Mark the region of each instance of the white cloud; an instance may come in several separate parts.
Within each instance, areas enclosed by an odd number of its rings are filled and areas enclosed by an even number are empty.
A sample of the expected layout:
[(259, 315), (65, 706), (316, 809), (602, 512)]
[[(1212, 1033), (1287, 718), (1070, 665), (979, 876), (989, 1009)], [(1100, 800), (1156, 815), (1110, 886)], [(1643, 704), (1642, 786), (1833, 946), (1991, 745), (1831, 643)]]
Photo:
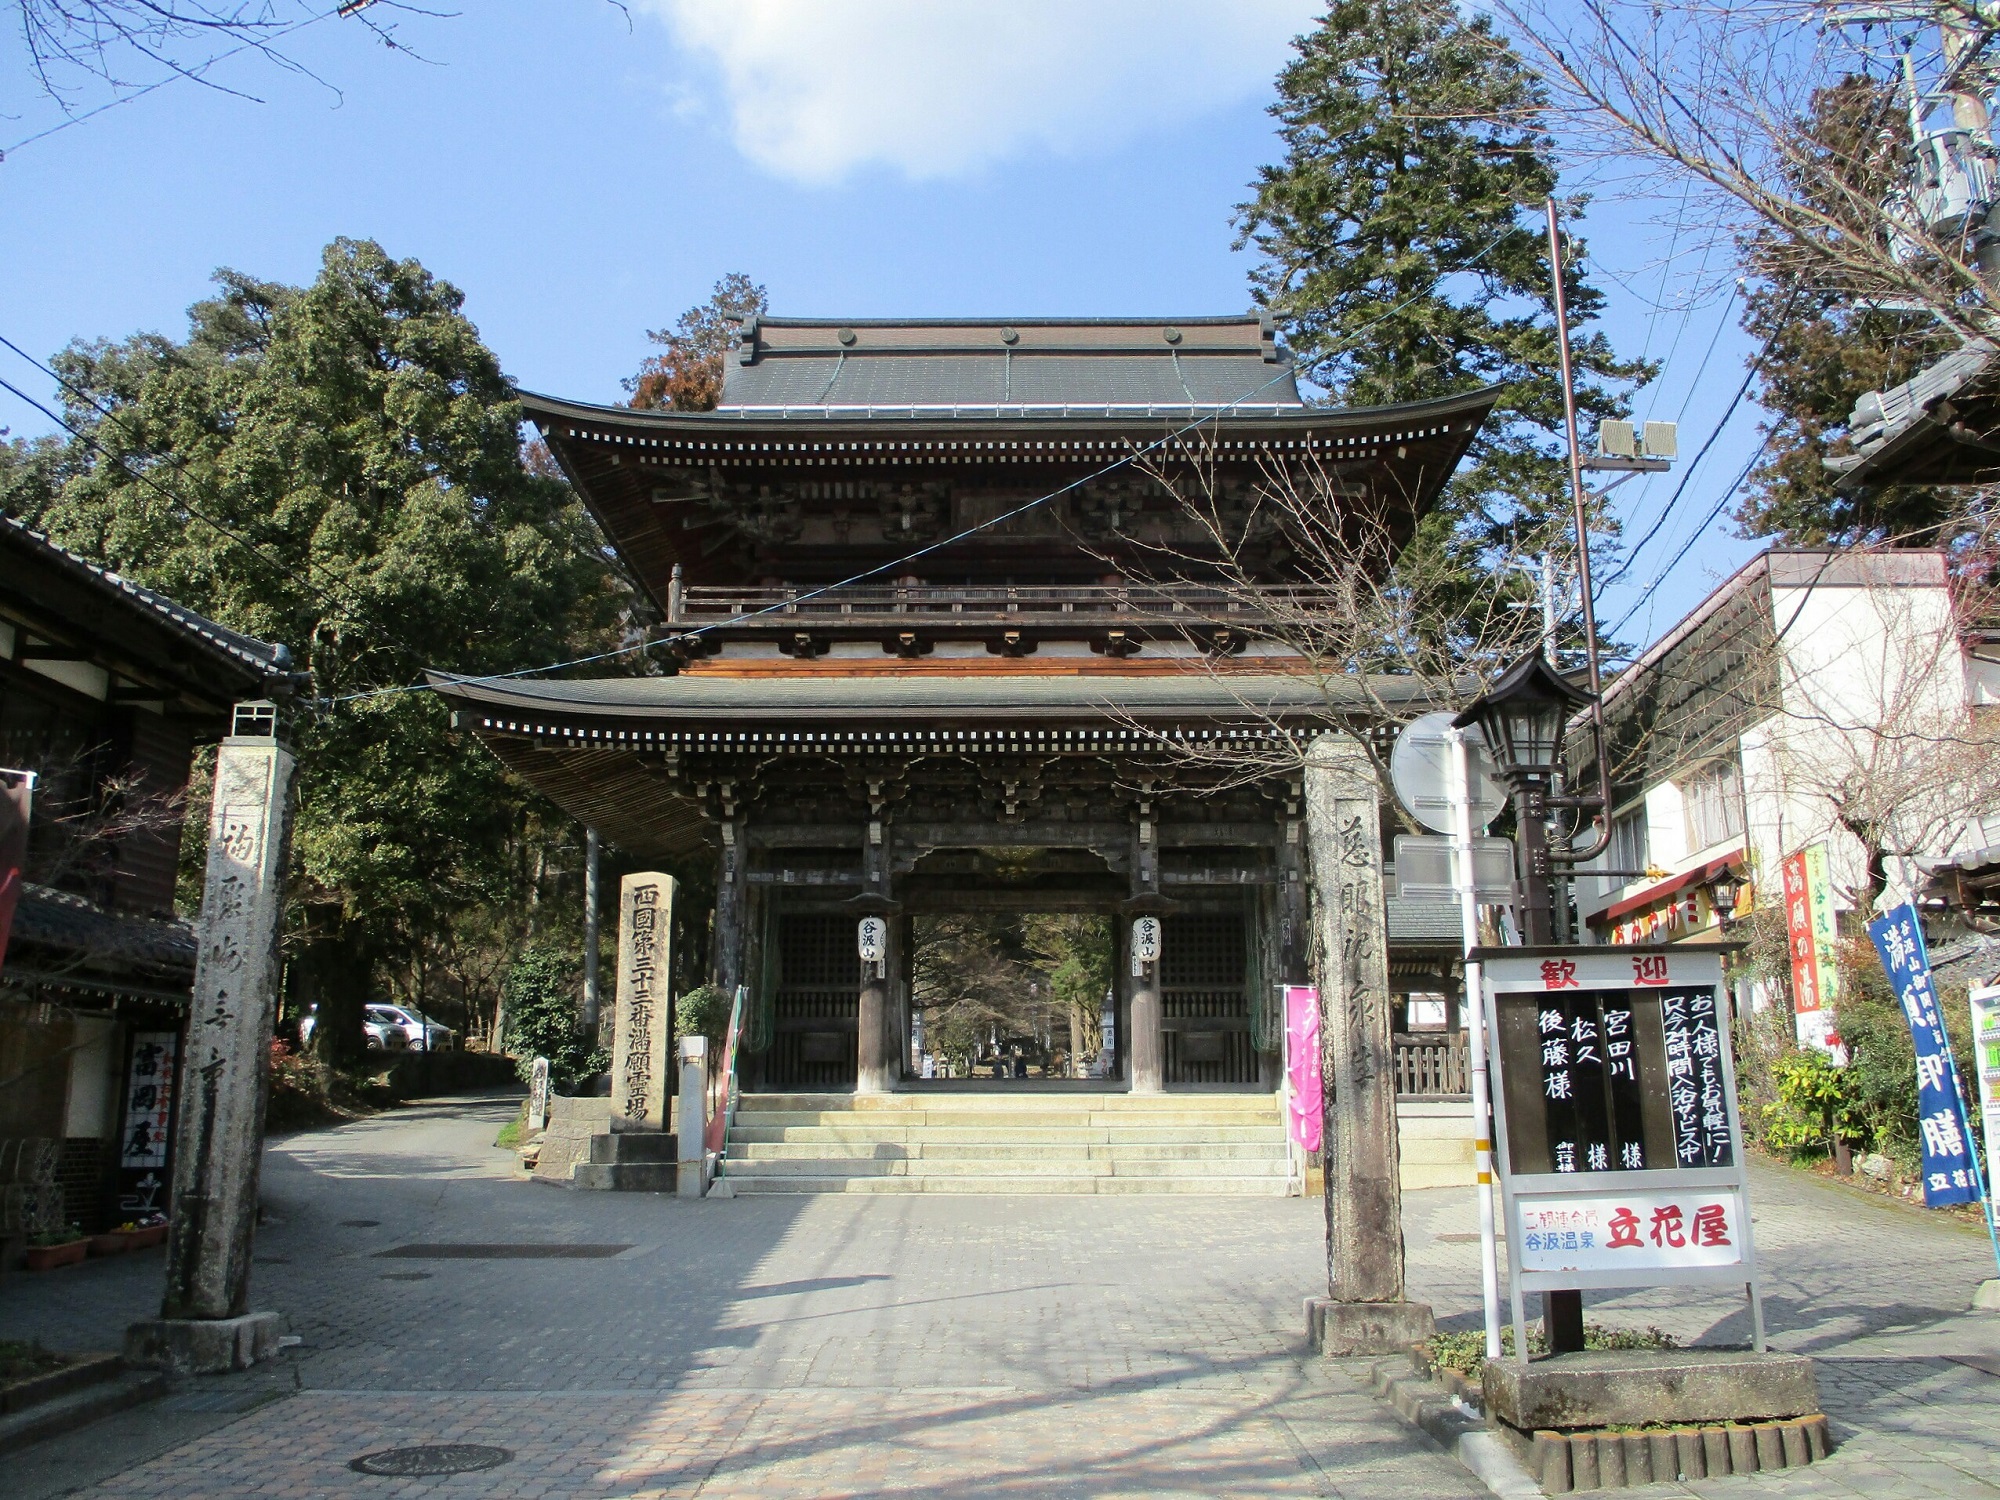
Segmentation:
[(1124, 142), (1152, 128), (1179, 123), (1269, 89), (1292, 37), (1313, 23), (1320, 0), (639, 0), (668, 24), (683, 48), (713, 66), (737, 147), (773, 174), (808, 182), (831, 182), (864, 165), (885, 165), (918, 179), (956, 176), (1029, 148), (1067, 153)]

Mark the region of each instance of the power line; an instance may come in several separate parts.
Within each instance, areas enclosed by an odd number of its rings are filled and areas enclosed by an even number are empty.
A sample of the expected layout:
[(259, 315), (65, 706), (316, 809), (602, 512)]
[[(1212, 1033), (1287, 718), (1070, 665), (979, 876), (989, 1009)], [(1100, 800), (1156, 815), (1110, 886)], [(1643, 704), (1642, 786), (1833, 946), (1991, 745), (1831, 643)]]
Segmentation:
[[(692, 638), (754, 620), (888, 572), (1009, 521), (1107, 475), (1114, 473), (1208, 425), (1297, 373), (1288, 366), (1249, 392), (1122, 456), (1010, 510), (843, 579), (794, 596), (786, 601), (675, 633), (674, 639)], [(9, 382), (0, 379), (2, 387), (107, 458), (120, 462), (120, 471), (150, 487), (290, 578), (297, 572), (210, 517), (142, 471), (129, 470), (96, 439)], [(454, 682), (472, 684), (503, 681), (590, 664), (648, 650), (662, 642), (648, 639), (585, 656), (498, 673), (454, 676)], [(1481, 262), (1512, 231), (1503, 229), (1470, 258), (1344, 337), (1329, 353), (1345, 347), (1431, 293), (1449, 275)], [(1, 334), (0, 343), (93, 406), (108, 421), (119, 416)], [(429, 690), (428, 681), (379, 687), (321, 701), (328, 705)], [(392, 633), (380, 632), (412, 655), (424, 654)], [(307, 587), (329, 604), (339, 602), (308, 583)], [(363, 622), (380, 631), (364, 614)]]
[[(1023, 504), (942, 539), (838, 581), (800, 593), (778, 603), (675, 633), (674, 639), (692, 638), (752, 621), (888, 572), (1015, 518), (1120, 469), (1210, 423), (1297, 373), (1293, 368), (1285, 368), (1258, 387), (1175, 430)], [(661, 642), (647, 640), (604, 653), (502, 673), (460, 677), (454, 674), (454, 683), (474, 684), (512, 680), (543, 672), (553, 672), (647, 649)], [(1449, 275), (1463, 269), (1463, 265), (1435, 278), (1431, 283), (1349, 334), (1326, 353), (1336, 352), (1430, 293)], [(377, 688), (330, 701), (339, 702), (429, 689), (428, 682)], [(1464, 264), (1477, 265), (1512, 231), (1501, 231)]]
[[(1618, 566), (1609, 573), (1596, 590), (1600, 593), (1628, 573), (1640, 554), (1665, 523), (1711, 449), (1718, 440), (1759, 374), (1776, 338), (1778, 327), (1782, 326), (1796, 302), (1799, 292), (1795, 288), (1773, 327), (1749, 365), (1744, 379), (1695, 457), (1684, 471), (1680, 482), (1640, 541), (1631, 548)], [(1760, 455), (1769, 440), (1768, 434), (1758, 450)]]
[[(111, 452), (97, 437), (75, 426), (65, 417), (2, 378), (1, 386), (113, 463), (129, 479), (140, 482), (237, 545), (292, 582), (299, 583), (328, 606), (351, 608), (360, 622), (382, 638), (416, 656), (424, 655), (408, 642), (369, 618), (354, 599), (340, 600), (300, 576), (298, 567), (279, 559), (243, 535), (203, 512), (176, 489), (169, 489), (144, 470), (131, 468), (122, 456)], [(2, 334), (0, 344), (59, 382), (63, 387), (92, 406), (108, 422), (122, 421), (122, 414), (102, 406), (94, 397), (27, 353)], [(310, 572), (315, 567), (309, 560), (302, 565)], [(184, 471), (184, 466), (176, 456), (172, 461)]]
[(1639, 600), (1611, 628), (1609, 633), (1616, 634), (1649, 600), (1652, 593), (1680, 564), (1733, 497), (1769, 446), (1772, 434), (1767, 432), (1730, 485), (1722, 493), (1716, 504), (1667, 565), (1657, 573), (1642, 592)]

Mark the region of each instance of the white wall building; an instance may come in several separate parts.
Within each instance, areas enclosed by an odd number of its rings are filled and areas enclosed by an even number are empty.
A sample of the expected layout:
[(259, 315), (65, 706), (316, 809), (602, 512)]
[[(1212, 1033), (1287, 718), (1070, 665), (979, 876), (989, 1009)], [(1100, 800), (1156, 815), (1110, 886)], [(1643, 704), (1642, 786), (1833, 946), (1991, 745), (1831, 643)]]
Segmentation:
[[(1825, 842), (1837, 907), (1848, 908), (1868, 897), (1871, 847), (1892, 892), (1916, 889), (1923, 879), (1915, 860), (1935, 860), (2000, 839), (2000, 661), (1981, 655), (1979, 634), (1967, 628), (1941, 552), (1771, 549), (1743, 567), (1606, 689), (1605, 704), (1613, 740), (1614, 834), (1608, 853), (1584, 868), (1610, 872), (1576, 881), (1578, 908), (1591, 942), (1671, 941), (1715, 928), (1717, 884), (1742, 887), (1739, 907), (1779, 900), (1780, 863), (1798, 849)], [(1572, 736), (1573, 755), (1589, 736)]]

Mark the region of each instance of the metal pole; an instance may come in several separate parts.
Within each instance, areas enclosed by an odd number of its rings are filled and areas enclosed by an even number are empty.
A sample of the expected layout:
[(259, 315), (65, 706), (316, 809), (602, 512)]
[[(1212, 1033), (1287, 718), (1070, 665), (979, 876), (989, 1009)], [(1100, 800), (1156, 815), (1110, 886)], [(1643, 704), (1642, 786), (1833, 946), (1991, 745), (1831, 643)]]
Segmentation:
[[(1546, 203), (1555, 317), (1563, 392), (1574, 523), (1576, 532), (1580, 601), (1584, 627), (1589, 687), (1594, 700), (1601, 696), (1601, 679), (1598, 655), (1588, 531), (1588, 499), (1584, 485), (1581, 452), (1579, 443), (1557, 203), (1551, 196)], [(1593, 703), (1593, 712), (1600, 735), (1603, 729), (1601, 703)]]
[(1543, 625), (1542, 637), (1544, 654), (1552, 667), (1560, 667), (1557, 652), (1557, 615), (1555, 586), (1554, 553), (1545, 549), (1540, 556), (1540, 572)]
[[(1488, 1359), (1501, 1358), (1501, 1320), (1492, 1165), (1492, 1129), (1481, 966), (1468, 958), (1464, 965), (1468, 1041), (1481, 1252), (1482, 1291)], [(1471, 813), (1469, 731), (1453, 729), (1452, 792), (1458, 892), (1461, 912), (1463, 944), (1468, 955), (1479, 943), (1477, 890)]]
[(596, 1040), (600, 1024), (600, 839), (597, 829), (586, 828), (586, 856), (584, 874), (584, 915), (582, 1028), (587, 1039)]

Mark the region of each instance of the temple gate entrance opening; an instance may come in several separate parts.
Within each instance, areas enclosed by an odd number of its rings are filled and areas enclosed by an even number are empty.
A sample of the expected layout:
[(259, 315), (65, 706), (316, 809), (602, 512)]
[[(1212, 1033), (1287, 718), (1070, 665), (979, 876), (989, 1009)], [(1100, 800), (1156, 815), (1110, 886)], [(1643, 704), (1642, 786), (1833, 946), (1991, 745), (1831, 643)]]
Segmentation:
[[(703, 931), (704, 978), (747, 1001), (740, 1076), (773, 1131), (810, 1130), (905, 1178), (921, 1145), (879, 1100), (1048, 1088), (1145, 1114), (1148, 1141), (1209, 1146), (1277, 1124), (1278, 986), (1309, 980), (1302, 795), (1306, 746), (1332, 726), (1387, 748), (1394, 705), (1423, 686), (1405, 679), (1356, 680), (1301, 648), (1297, 621), (1340, 606), (1258, 509), (1260, 489), (1305, 471), (1397, 545), (1414, 532), (1491, 409), (1494, 391), (1392, 408), (1344, 411), (1306, 404), (1270, 323), (1256, 318), (883, 322), (751, 318), (739, 327), (718, 409), (700, 414), (592, 406), (524, 394), (525, 410), (659, 616), (638, 675), (595, 679), (433, 679), (463, 728), (606, 841), (714, 897)], [(1391, 980), (1413, 993), (1450, 993), (1456, 910), (1394, 899), (1386, 911)], [(952, 943), (1002, 966), (1016, 988), (977, 1019), (934, 962)], [(1198, 1117), (1186, 1096), (1235, 1093), (1255, 1120)], [(1215, 1178), (1269, 1185), (1264, 1166)], [(802, 1152), (819, 1137), (758, 1143)], [(864, 920), (882, 954), (861, 959)], [(1071, 951), (1047, 956), (1065, 922)]]

